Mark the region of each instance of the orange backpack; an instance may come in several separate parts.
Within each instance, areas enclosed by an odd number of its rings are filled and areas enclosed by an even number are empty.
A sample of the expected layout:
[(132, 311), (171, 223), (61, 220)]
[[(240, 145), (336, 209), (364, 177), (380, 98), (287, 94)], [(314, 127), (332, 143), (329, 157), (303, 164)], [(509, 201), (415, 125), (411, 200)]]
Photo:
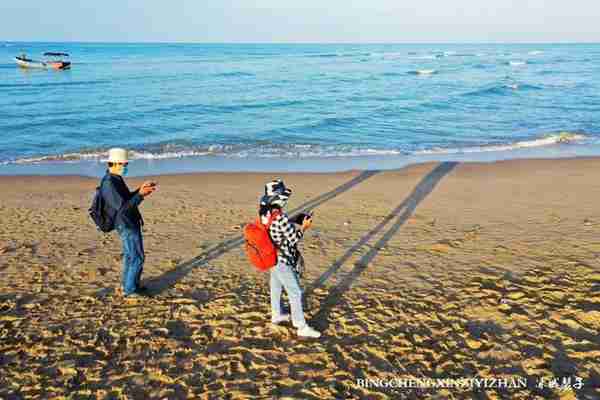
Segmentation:
[(275, 266), (277, 262), (277, 250), (269, 234), (269, 228), (275, 218), (281, 214), (276, 210), (272, 212), (266, 225), (262, 223), (259, 216), (255, 222), (246, 225), (244, 229), (245, 245), (246, 253), (250, 261), (259, 271), (264, 272)]

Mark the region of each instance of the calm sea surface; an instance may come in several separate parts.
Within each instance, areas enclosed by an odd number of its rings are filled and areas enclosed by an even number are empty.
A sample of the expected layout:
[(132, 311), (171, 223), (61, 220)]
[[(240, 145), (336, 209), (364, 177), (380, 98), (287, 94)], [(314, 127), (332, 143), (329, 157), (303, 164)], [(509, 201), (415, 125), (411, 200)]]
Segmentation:
[[(9, 43), (0, 42), (0, 171), (13, 171), (17, 166), (57, 165), (101, 160), (107, 147), (122, 146), (135, 150), (134, 158), (189, 163), (195, 160), (199, 169), (210, 159), (231, 160), (211, 169), (243, 170), (244, 160), (258, 161), (267, 170), (269, 165), (295, 165), (302, 171), (302, 160), (326, 166), (329, 159), (348, 160), (380, 158), (409, 159), (503, 152), (538, 149), (558, 155), (600, 145), (600, 45), (288, 45)], [(66, 71), (25, 70), (17, 68), (11, 58), (23, 52), (36, 60), (45, 51), (70, 52), (73, 69)]]

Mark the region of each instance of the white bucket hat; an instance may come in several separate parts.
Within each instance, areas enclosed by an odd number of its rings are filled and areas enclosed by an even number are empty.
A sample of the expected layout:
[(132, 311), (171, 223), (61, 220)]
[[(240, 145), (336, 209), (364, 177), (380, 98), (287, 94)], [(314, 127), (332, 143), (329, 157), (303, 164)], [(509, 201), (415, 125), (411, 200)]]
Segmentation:
[(115, 163), (123, 163), (128, 162), (128, 154), (127, 150), (120, 148), (113, 148), (109, 150), (109, 155), (108, 162)]

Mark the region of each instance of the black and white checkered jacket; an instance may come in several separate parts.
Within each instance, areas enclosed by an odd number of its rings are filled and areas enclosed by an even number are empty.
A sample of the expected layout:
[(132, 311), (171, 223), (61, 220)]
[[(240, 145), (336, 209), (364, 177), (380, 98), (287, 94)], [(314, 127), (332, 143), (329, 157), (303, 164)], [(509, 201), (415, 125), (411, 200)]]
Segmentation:
[[(269, 231), (271, 238), (278, 250), (278, 259), (285, 259), (287, 264), (299, 272), (297, 269), (300, 258), (300, 253), (297, 247), (298, 242), (303, 236), (303, 231), (297, 228), (295, 224), (290, 222), (287, 214), (281, 211), (281, 214), (272, 221)], [(267, 215), (262, 218), (268, 219), (269, 215)]]

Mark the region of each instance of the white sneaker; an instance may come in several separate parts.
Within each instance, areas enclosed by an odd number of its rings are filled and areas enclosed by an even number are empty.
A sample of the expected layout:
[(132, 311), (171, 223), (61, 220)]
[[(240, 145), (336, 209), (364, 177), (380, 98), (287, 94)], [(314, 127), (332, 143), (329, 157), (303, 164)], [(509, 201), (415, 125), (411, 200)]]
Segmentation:
[(275, 318), (272, 317), (271, 323), (274, 324), (281, 324), (279, 323), (290, 321), (290, 314), (283, 314)]
[(308, 325), (303, 326), (305, 327), (299, 328), (297, 332), (298, 336), (302, 337), (319, 338), (321, 335), (321, 333), (317, 331)]

